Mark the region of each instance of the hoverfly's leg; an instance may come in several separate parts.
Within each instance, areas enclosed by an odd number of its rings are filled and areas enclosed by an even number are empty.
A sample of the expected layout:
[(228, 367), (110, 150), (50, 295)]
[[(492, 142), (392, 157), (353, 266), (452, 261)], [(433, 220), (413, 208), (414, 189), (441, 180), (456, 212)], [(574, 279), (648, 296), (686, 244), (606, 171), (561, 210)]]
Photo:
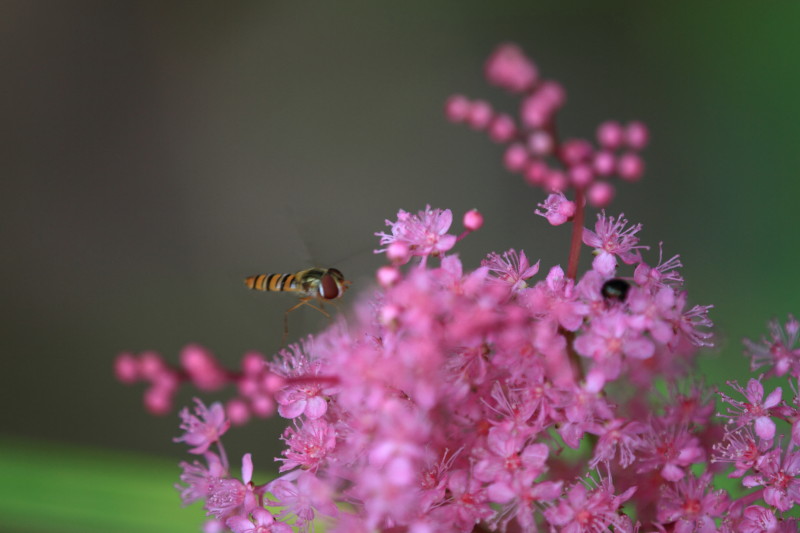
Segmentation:
[(307, 303), (310, 298), (302, 298), (299, 302), (290, 308), (285, 312), (284, 319), (284, 328), (281, 346), (285, 348), (288, 335), (289, 331), (288, 324), (288, 320), (289, 314), (296, 309)]
[(323, 309), (322, 308), (322, 304), (320, 301), (320, 306), (318, 307), (314, 305), (307, 301), (306, 300), (305, 304), (309, 306), (323, 314), (326, 318), (331, 318), (330, 314)]
[(325, 303), (327, 303), (333, 306), (338, 314), (340, 311), (338, 302), (334, 300), (329, 300)]
[(284, 330), (282, 343), (282, 347), (286, 345), (286, 341), (288, 337), (288, 319), (289, 313), (302, 306), (306, 305), (318, 311), (328, 318), (331, 318), (330, 314), (324, 310), (310, 303), (311, 297), (305, 297), (307, 298), (302, 298), (299, 302), (290, 308), (285, 312), (284, 321)]

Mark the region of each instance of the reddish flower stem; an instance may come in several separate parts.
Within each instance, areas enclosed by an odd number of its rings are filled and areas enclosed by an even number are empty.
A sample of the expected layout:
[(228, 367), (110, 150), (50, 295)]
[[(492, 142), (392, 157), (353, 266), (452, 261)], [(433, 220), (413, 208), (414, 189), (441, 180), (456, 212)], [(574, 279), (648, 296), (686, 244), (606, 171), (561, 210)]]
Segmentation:
[[(582, 244), (582, 238), (585, 208), (584, 194), (582, 188), (576, 188), (576, 194), (575, 199), (576, 207), (576, 211), (573, 217), (573, 221), (571, 241), (567, 271), (567, 277), (575, 281), (577, 276), (579, 258)], [(567, 340), (569, 359), (573, 369), (574, 374), (581, 380), (585, 377), (581, 363), (580, 358), (574, 348), (574, 332), (567, 332), (566, 336)]]
[(575, 281), (577, 275), (579, 258), (582, 244), (582, 238), (585, 208), (584, 193), (582, 188), (576, 188), (576, 193), (575, 197), (576, 209), (573, 219), (572, 233), (567, 272), (567, 277)]
[(762, 488), (754, 492), (743, 496), (738, 499), (737, 504), (742, 506), (742, 508), (753, 503), (754, 502), (762, 498), (763, 496), (764, 489)]

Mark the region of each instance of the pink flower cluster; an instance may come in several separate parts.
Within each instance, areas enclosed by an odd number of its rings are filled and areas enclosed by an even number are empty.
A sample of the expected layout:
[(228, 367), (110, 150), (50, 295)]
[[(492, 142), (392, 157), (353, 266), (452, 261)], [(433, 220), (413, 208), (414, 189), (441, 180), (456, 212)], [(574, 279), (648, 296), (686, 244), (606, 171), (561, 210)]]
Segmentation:
[(597, 127), (595, 147), (589, 140), (576, 138), (560, 142), (556, 126), (556, 115), (566, 102), (566, 92), (557, 81), (540, 79), (537, 67), (515, 44), (503, 44), (498, 47), (485, 63), (485, 77), (489, 83), (522, 97), (517, 120), (507, 113), (496, 111), (486, 100), (471, 100), (461, 95), (453, 95), (447, 101), (445, 109), (447, 118), (455, 123), (465, 123), (475, 130), (485, 131), (493, 141), (507, 145), (504, 157), (504, 165), (510, 172), (522, 174), (526, 182), (549, 192), (562, 192), (570, 188), (584, 190), (590, 204), (597, 207), (608, 206), (614, 195), (614, 187), (609, 180), (615, 175), (626, 181), (638, 181), (644, 173), (644, 163), (638, 154), (649, 142), (649, 133), (644, 124), (636, 121), (623, 125), (615, 121), (607, 121)]
[[(793, 401), (784, 401), (781, 387), (766, 389), (761, 375), (744, 386), (731, 382), (734, 395), (718, 394), (728, 412), (715, 413), (716, 390), (694, 377), (697, 351), (712, 344), (708, 305), (689, 305), (678, 256), (645, 259), (650, 248), (639, 243), (642, 226), (601, 211), (591, 229), (583, 226), (585, 184), (574, 181), (575, 202), (558, 190), (540, 204), (538, 213), (554, 224), (573, 222), (567, 267), (532, 262), (524, 251), (491, 252), (478, 268), (468, 269), (453, 251), (459, 240), (484, 223), (477, 210), (465, 214), (463, 235), (450, 234), (453, 212), (428, 206), (417, 214), (400, 210), (387, 233), (377, 233), (389, 263), (376, 272), (379, 287), (359, 300), (352, 314), (315, 335), (280, 351), (269, 363), (260, 354), (246, 354), (239, 372), (226, 372), (206, 350), (190, 345), (181, 357), (181, 369), (171, 368), (153, 354), (119, 356), (115, 370), (122, 381), (146, 380), (172, 394), (182, 380), (207, 391), (232, 383), (238, 388), (232, 401), (182, 410), (181, 441), (203, 460), (182, 464), (180, 492), (185, 504), (201, 500), (209, 517), (206, 532), (271, 533), (307, 531), (320, 521), (332, 532), (381, 533), (486, 532), (491, 531), (789, 533), (800, 526), (789, 513), (800, 506), (800, 324), (791, 315), (784, 326), (774, 321), (762, 342), (744, 341), (755, 370), (766, 366), (767, 377), (792, 377)], [(525, 132), (554, 131), (553, 114), (564, 100), (553, 82), (540, 82), (536, 68), (516, 47), (504, 45), (488, 60), (487, 76), (492, 83), (526, 95)], [(253, 483), (253, 455), (243, 455), (241, 477), (231, 471), (221, 440), (231, 423), (245, 423), (251, 415), (266, 416), (275, 411), (290, 422), (284, 433), (278, 477), (263, 485)], [(728, 470), (742, 485), (733, 493), (715, 488), (715, 478)], [(583, 248), (595, 254), (590, 270), (578, 275), (578, 257)], [(646, 129), (627, 128), (628, 146), (642, 147)], [(618, 130), (603, 128), (601, 146), (619, 146)], [(554, 136), (552, 152), (571, 162), (570, 150)], [(791, 424), (789, 437), (779, 434), (784, 424)]]

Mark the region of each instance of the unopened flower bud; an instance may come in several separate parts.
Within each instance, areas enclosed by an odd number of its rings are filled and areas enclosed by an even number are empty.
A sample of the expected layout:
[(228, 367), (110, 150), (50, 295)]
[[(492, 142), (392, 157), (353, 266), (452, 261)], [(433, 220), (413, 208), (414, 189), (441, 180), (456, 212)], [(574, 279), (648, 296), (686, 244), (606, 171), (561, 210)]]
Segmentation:
[(627, 124), (625, 131), (625, 141), (630, 148), (634, 150), (641, 150), (649, 143), (649, 131), (644, 123), (636, 121)]
[(481, 228), (483, 224), (484, 220), (483, 215), (476, 209), (472, 209), (464, 214), (463, 220), (463, 224), (466, 229), (470, 231), (475, 231)]
[(377, 274), (377, 279), (380, 285), (385, 288), (392, 286), (400, 277), (400, 273), (399, 269), (393, 266), (386, 265), (378, 269)]
[(234, 398), (227, 402), (225, 410), (228, 418), (233, 425), (240, 426), (246, 424), (250, 419), (250, 411), (246, 403), (242, 400), (238, 398)]
[(528, 158), (528, 153), (524, 145), (516, 143), (518, 144), (513, 144), (506, 149), (504, 156), (504, 163), (507, 169), (511, 172), (518, 172), (522, 170)]
[(601, 147), (610, 150), (615, 150), (621, 146), (624, 140), (624, 131), (619, 122), (613, 121), (607, 121), (600, 124), (598, 127), (596, 136), (597, 140)]
[(393, 263), (400, 264), (406, 263), (410, 257), (410, 248), (405, 242), (399, 241), (394, 241), (386, 248), (387, 256)]
[(135, 357), (129, 353), (123, 353), (118, 355), (114, 363), (114, 372), (117, 379), (122, 382), (128, 384), (138, 381), (139, 377), (139, 365)]
[(587, 193), (587, 197), (588, 201), (592, 206), (600, 208), (608, 206), (614, 196), (615, 190), (613, 186), (606, 181), (597, 181), (590, 186)]
[(458, 123), (466, 120), (470, 110), (470, 101), (465, 97), (461, 95), (454, 95), (447, 99), (445, 106), (445, 112), (446, 116), (450, 121)]
[(627, 153), (620, 157), (618, 164), (618, 171), (621, 178), (631, 182), (638, 181), (642, 176), (644, 172), (644, 164), (641, 158), (636, 153)]
[(495, 116), (490, 125), (488, 131), (490, 138), (496, 142), (508, 142), (516, 135), (516, 127), (512, 118), (506, 114), (500, 114)]

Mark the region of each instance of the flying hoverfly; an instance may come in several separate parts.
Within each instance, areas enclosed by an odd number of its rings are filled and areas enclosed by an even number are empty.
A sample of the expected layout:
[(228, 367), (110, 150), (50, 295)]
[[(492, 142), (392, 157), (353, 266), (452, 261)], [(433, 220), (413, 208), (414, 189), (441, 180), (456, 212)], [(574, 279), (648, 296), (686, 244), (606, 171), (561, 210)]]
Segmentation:
[[(285, 312), (283, 343), (284, 345), (288, 334), (288, 317), (289, 313), (304, 305), (314, 308), (330, 319), (329, 314), (321, 308), (323, 302), (331, 302), (341, 297), (350, 285), (339, 270), (332, 268), (325, 269), (316, 267), (292, 273), (282, 273), (262, 274), (246, 277), (244, 282), (247, 287), (253, 290), (273, 292), (293, 292), (299, 297), (300, 301)], [(310, 302), (313, 300), (319, 301), (319, 307)]]

